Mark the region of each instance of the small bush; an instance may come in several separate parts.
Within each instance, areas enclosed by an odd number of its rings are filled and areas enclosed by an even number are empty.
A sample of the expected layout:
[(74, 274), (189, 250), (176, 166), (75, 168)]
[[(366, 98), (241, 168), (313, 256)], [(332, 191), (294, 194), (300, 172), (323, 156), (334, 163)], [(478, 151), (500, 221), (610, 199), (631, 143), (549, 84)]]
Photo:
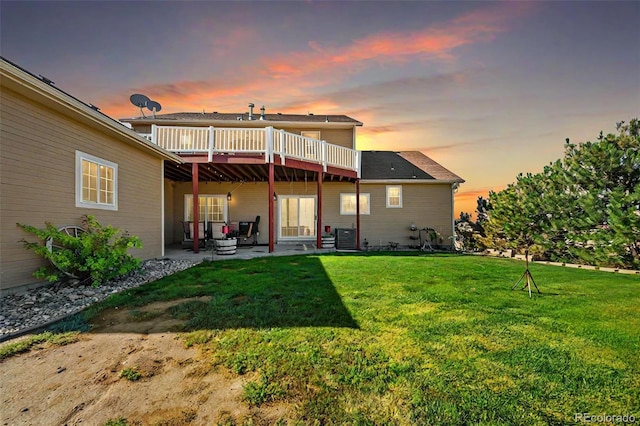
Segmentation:
[(110, 419), (102, 426), (125, 426), (129, 425), (128, 421), (125, 418), (121, 417), (117, 419)]
[[(70, 276), (81, 281), (90, 281), (93, 286), (97, 286), (112, 279), (128, 274), (139, 267), (140, 261), (126, 252), (131, 248), (141, 248), (141, 242), (138, 237), (130, 235), (111, 226), (103, 226), (91, 215), (84, 215), (83, 220), (83, 231), (77, 235), (71, 235), (47, 222), (45, 229), (39, 229), (33, 226), (18, 223), (17, 226), (27, 232), (35, 235), (46, 242), (42, 244), (21, 240), (27, 249), (50, 261), (55, 267), (42, 267), (34, 272), (34, 277), (54, 282)], [(53, 243), (46, 244), (47, 240)]]
[(133, 368), (126, 368), (121, 371), (120, 376), (122, 378), (124, 378), (130, 381), (135, 381), (139, 380), (142, 376), (142, 375), (135, 367)]

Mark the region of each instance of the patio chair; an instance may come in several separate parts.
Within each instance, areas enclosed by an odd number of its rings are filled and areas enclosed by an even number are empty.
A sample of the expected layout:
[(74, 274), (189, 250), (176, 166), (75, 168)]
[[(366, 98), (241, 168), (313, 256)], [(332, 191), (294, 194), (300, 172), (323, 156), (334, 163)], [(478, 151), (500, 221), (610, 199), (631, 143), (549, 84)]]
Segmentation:
[[(183, 239), (181, 245), (182, 248), (188, 249), (193, 247), (194, 222), (190, 221), (183, 221)], [(207, 236), (205, 230), (205, 222), (199, 222), (198, 225), (199, 243), (199, 247), (204, 247)]]

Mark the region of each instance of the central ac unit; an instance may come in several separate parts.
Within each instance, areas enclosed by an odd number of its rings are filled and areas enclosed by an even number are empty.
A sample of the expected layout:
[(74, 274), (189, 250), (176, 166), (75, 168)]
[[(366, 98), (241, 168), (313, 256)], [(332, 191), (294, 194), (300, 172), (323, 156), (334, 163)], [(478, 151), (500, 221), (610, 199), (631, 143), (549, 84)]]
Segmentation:
[(341, 250), (356, 250), (356, 229), (344, 228), (336, 228), (335, 231), (336, 241), (336, 249)]

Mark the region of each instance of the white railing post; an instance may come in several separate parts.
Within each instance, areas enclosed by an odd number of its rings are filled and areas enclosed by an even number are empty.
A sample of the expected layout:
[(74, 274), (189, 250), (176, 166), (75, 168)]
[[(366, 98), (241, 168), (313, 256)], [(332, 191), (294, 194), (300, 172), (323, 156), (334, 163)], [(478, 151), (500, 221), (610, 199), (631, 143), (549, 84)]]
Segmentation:
[(286, 133), (282, 128), (278, 131), (280, 132), (281, 140), (281, 150), (280, 154), (281, 160), (281, 164), (284, 165), (285, 163), (286, 151), (287, 153), (286, 145), (287, 147)]
[(211, 162), (212, 160), (214, 145), (214, 127), (210, 125), (209, 130), (209, 141), (208, 158), (208, 162)]
[(327, 142), (323, 140), (321, 142), (321, 159), (323, 167), (323, 171), (327, 173)]
[(154, 124), (152, 124), (151, 129), (151, 140), (154, 144), (158, 145), (157, 136), (157, 126)]
[(356, 164), (357, 176), (359, 180), (361, 177), (361, 157), (362, 151), (356, 151), (355, 156)]
[(265, 162), (268, 163), (273, 163), (274, 157), (273, 149), (274, 135), (273, 130), (274, 130), (272, 126), (269, 126), (265, 129), (266, 133)]

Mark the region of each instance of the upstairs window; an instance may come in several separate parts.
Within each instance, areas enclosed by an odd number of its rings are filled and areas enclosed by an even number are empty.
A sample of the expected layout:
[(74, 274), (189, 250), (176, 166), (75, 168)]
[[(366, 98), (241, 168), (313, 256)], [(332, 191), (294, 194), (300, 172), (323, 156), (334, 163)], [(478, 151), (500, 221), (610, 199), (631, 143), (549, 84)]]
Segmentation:
[(76, 207), (100, 209), (113, 210), (117, 210), (117, 192), (118, 164), (84, 153), (80, 151), (76, 151)]
[(386, 188), (386, 208), (402, 208), (402, 186), (395, 186), (388, 185)]
[(320, 131), (301, 131), (301, 136), (311, 138), (318, 140), (320, 140)]
[[(356, 215), (356, 193), (340, 193), (340, 215)], [(370, 193), (360, 193), (360, 215), (370, 215)]]

